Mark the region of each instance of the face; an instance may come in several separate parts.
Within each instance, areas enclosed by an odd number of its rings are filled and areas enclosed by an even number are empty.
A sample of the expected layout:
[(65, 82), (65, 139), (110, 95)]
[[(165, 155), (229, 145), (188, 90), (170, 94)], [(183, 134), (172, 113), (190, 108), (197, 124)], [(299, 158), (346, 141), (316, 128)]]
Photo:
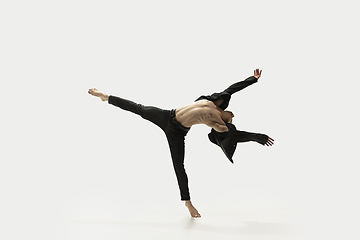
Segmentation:
[(232, 119), (234, 116), (234, 114), (230, 111), (222, 111), (221, 114), (222, 119), (226, 122), (231, 123), (232, 123)]

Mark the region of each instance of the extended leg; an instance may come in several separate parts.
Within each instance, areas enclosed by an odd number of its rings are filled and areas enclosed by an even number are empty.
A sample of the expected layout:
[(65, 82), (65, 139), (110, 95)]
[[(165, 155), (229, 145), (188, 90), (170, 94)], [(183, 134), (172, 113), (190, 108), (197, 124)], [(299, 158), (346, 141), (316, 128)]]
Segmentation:
[(124, 110), (132, 112), (155, 124), (164, 130), (169, 122), (170, 111), (154, 107), (141, 105), (131, 101), (118, 97), (102, 93), (95, 88), (89, 89), (88, 93), (96, 97), (100, 97), (102, 101), (108, 101), (108, 103), (118, 107)]
[(160, 127), (163, 131), (166, 127), (168, 123), (169, 119), (170, 111), (161, 109), (156, 107), (149, 106), (145, 106), (122, 98), (110, 95), (108, 101), (108, 103), (118, 107), (124, 110), (132, 112), (153, 123)]

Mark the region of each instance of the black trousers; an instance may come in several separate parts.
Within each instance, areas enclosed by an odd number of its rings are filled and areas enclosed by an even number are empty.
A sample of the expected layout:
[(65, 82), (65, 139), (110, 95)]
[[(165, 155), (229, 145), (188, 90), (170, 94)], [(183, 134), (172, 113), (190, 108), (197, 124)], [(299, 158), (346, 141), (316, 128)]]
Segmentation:
[(177, 179), (178, 184), (180, 191), (181, 200), (190, 200), (190, 196), (188, 184), (188, 178), (184, 167), (185, 147), (185, 137), (190, 129), (183, 126), (175, 119), (175, 109), (169, 110), (165, 110), (155, 107), (150, 106), (146, 106), (139, 104), (133, 102), (122, 98), (110, 95), (108, 101), (108, 103), (118, 107), (124, 110), (132, 112), (153, 123), (159, 127), (163, 130), (166, 136), (169, 146), (172, 159), (173, 165)]

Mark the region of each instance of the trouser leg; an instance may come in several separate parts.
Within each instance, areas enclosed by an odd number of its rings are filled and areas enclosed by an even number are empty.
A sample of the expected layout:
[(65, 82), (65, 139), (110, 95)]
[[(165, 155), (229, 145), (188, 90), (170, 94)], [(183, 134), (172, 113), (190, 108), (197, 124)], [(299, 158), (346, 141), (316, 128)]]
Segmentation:
[(108, 101), (108, 103), (118, 107), (124, 110), (132, 112), (153, 123), (160, 127), (160, 128), (164, 130), (167, 126), (169, 119), (170, 111), (161, 109), (156, 107), (149, 106), (145, 106), (141, 104), (136, 103), (132, 101), (128, 100), (118, 97), (110, 95)]
[(174, 120), (171, 115), (174, 112), (154, 107), (146, 106), (118, 97), (112, 96), (110, 94), (108, 102), (113, 105), (118, 107), (124, 110), (132, 112), (150, 121), (158, 126), (165, 132), (168, 142), (172, 159), (173, 165), (177, 179), (178, 185), (180, 190), (181, 200), (190, 200), (190, 197), (188, 185), (188, 178), (184, 168), (185, 146), (184, 140), (187, 132), (179, 128), (179, 123)]
[(190, 196), (188, 184), (188, 179), (184, 166), (185, 150), (185, 146), (184, 137), (182, 136), (175, 136), (167, 133), (167, 137), (171, 154), (173, 165), (177, 179), (178, 184), (180, 191), (181, 201), (190, 200)]

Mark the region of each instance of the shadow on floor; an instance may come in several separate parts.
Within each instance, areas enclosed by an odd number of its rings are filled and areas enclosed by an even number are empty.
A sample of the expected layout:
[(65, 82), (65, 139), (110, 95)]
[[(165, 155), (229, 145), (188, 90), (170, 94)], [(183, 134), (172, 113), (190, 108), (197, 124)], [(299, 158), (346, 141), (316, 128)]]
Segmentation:
[(180, 222), (131, 222), (109, 221), (70, 221), (65, 223), (76, 224), (85, 224), (108, 225), (117, 225), (135, 227), (157, 228), (172, 229), (182, 229), (190, 231), (200, 231), (232, 234), (249, 235), (295, 235), (299, 234), (299, 228), (297, 225), (288, 223), (273, 223), (250, 221), (243, 221), (239, 222), (238, 227), (233, 225), (228, 227), (220, 226), (216, 226), (216, 224), (202, 223), (201, 219), (187, 218)]
[(299, 229), (297, 225), (293, 224), (285, 223), (271, 223), (251, 221), (245, 221), (239, 222), (238, 227), (234, 226), (226, 227), (222, 226), (220, 227), (213, 224), (206, 224), (198, 222), (194, 219), (190, 219), (186, 227), (187, 229), (203, 231), (224, 233), (239, 234), (267, 235), (291, 235), (299, 233)]

